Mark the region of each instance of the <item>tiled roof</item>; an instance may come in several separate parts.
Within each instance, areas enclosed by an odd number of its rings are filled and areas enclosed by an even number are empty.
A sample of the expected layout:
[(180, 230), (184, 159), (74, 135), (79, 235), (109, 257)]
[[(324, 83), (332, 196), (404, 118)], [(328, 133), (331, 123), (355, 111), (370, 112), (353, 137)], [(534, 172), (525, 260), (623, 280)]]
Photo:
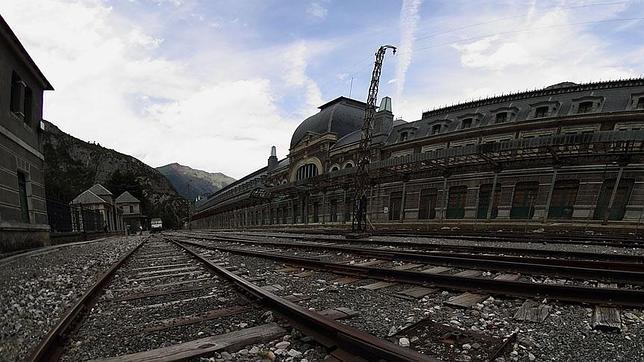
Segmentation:
[(104, 196), (107, 195), (111, 196), (113, 195), (110, 191), (100, 184), (94, 184), (89, 190), (93, 192), (95, 194), (100, 196)]
[(72, 200), (71, 204), (102, 204), (107, 203), (106, 201), (97, 195), (93, 192), (92, 193), (91, 189), (85, 191)]
[(139, 203), (140, 201), (135, 197), (127, 191), (125, 191), (120, 195), (116, 198), (115, 202), (118, 203)]

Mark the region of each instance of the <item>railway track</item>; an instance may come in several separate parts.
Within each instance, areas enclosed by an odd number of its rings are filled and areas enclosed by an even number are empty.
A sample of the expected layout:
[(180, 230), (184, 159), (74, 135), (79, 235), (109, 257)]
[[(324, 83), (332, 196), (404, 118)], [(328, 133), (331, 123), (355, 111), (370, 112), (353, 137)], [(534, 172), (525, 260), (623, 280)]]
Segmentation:
[[(326, 261), (314, 258), (298, 256), (292, 256), (284, 250), (271, 251), (237, 247), (211, 243), (185, 242), (190, 244), (239, 255), (266, 258), (297, 266), (344, 275), (432, 287), (518, 297), (539, 298), (547, 297), (561, 301), (602, 305), (615, 305), (644, 308), (644, 291), (625, 287), (619, 288), (612, 286), (605, 287), (538, 283), (513, 280), (507, 278), (493, 279), (462, 275), (451, 275), (431, 273), (419, 270), (423, 267), (419, 264), (417, 270), (400, 270), (364, 265), (357, 265)], [(641, 281), (641, 272), (621, 271), (598, 269), (568, 268), (567, 273), (575, 273), (575, 277), (599, 279), (598, 273), (608, 274), (613, 273), (612, 277), (625, 276)], [(548, 266), (539, 264), (523, 264), (533, 272)], [(552, 269), (564, 267), (551, 265)], [(492, 263), (487, 259), (485, 263)], [(392, 253), (387, 257), (393, 257)]]
[[(295, 328), (310, 336), (338, 360), (381, 359), (392, 361), (425, 361), (431, 358), (335, 321), (331, 318), (297, 305), (297, 296), (280, 297), (236, 274), (225, 260), (213, 259), (208, 250), (200, 246), (179, 241), (169, 241), (157, 236), (141, 243), (112, 265), (67, 313), (33, 352), (29, 361), (104, 359), (114, 361), (138, 361), (177, 360), (212, 354), (227, 349), (236, 350), (245, 346), (281, 338), (288, 328)], [(270, 321), (274, 313), (280, 323)]]
[(373, 240), (357, 239), (347, 240), (335, 238), (326, 238), (301, 236), (286, 236), (270, 234), (250, 234), (245, 233), (225, 234), (204, 232), (199, 235), (213, 236), (238, 240), (260, 240), (259, 237), (323, 243), (333, 243), (343, 245), (349, 244), (354, 245), (377, 245), (381, 247), (390, 247), (412, 249), (416, 251), (428, 251), (434, 253), (456, 253), (504, 255), (516, 255), (524, 257), (535, 257), (564, 259), (572, 261), (577, 260), (588, 260), (620, 263), (644, 264), (644, 255), (635, 255), (619, 253), (602, 253), (583, 251), (558, 250), (538, 248), (504, 247), (477, 245), (458, 245), (430, 243), (419, 241), (407, 241)]
[[(410, 233), (381, 230), (371, 235), (377, 237), (412, 237), (437, 238), (451, 240), (488, 241), (514, 243), (538, 243), (549, 244), (556, 243), (586, 245), (622, 247), (644, 247), (644, 240), (641, 235), (629, 237), (617, 237), (610, 235), (587, 235), (583, 236), (575, 235), (563, 235), (555, 233), (533, 233), (518, 235), (514, 233), (495, 232), (491, 235), (479, 234), (475, 235), (471, 234), (454, 232), (450, 233), (432, 232), (424, 232), (420, 229), (414, 233)], [(289, 234), (305, 234), (311, 238), (320, 238), (323, 236), (329, 236), (334, 237), (347, 235), (347, 232), (341, 231), (330, 231), (324, 232), (308, 230), (293, 230), (291, 231), (275, 231), (270, 233), (272, 235), (282, 237), (290, 237)], [(265, 232), (253, 231), (240, 233), (238, 230), (231, 230), (241, 235), (252, 236), (262, 233), (269, 234)]]
[(327, 243), (295, 242), (288, 242), (257, 240), (247, 240), (236, 238), (217, 237), (194, 234), (179, 234), (183, 237), (203, 240), (218, 241), (228, 241), (237, 243), (309, 250), (342, 252), (386, 260), (428, 264), (442, 266), (480, 269), (492, 271), (497, 271), (543, 275), (561, 278), (588, 279), (610, 282), (644, 285), (644, 264), (636, 263), (593, 261), (595, 260), (574, 260), (531, 257), (522, 257), (499, 255), (490, 255), (455, 253), (425, 253), (417, 251), (406, 251), (333, 244)]

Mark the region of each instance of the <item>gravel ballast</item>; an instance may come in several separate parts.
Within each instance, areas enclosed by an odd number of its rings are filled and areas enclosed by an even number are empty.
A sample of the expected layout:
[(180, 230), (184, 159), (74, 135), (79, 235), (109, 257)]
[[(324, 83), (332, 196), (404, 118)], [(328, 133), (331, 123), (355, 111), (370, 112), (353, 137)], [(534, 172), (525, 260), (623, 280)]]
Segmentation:
[(42, 253), (26, 255), (0, 265), (0, 324), (2, 329), (0, 336), (0, 355), (3, 360), (24, 360), (32, 350), (65, 313), (96, 281), (99, 275), (105, 271), (125, 253), (142, 241), (142, 237), (112, 237), (100, 241), (76, 245), (72, 244)]
[[(280, 295), (301, 294), (311, 298), (299, 304), (315, 310), (339, 307), (347, 307), (361, 313), (342, 322), (383, 338), (390, 338), (394, 343), (407, 336), (403, 334), (392, 336), (404, 327), (425, 318), (464, 331), (471, 331), (502, 339), (516, 331), (518, 339), (500, 360), (512, 361), (521, 360), (586, 360), (619, 361), (644, 360), (644, 314), (642, 310), (622, 309), (623, 328), (619, 334), (592, 330), (592, 306), (566, 304), (548, 300), (543, 301), (552, 308), (544, 323), (537, 323), (514, 320), (514, 315), (525, 299), (491, 297), (469, 309), (453, 308), (444, 302), (462, 292), (441, 290), (420, 299), (402, 299), (394, 294), (410, 285), (399, 284), (379, 290), (367, 290), (358, 288), (375, 281), (363, 279), (350, 284), (341, 284), (332, 282), (338, 275), (315, 271), (310, 276), (294, 277), (297, 272), (276, 272), (283, 264), (263, 258), (220, 253), (217, 258), (222, 258), (248, 272), (250, 277), (263, 277), (266, 285), (279, 284), (283, 289), (275, 292)], [(470, 344), (457, 344), (450, 347), (436, 344), (430, 348), (441, 356), (441, 349), (449, 348), (451, 356), (456, 353), (461, 361), (476, 360), (477, 350)], [(422, 342), (412, 340), (411, 348)]]

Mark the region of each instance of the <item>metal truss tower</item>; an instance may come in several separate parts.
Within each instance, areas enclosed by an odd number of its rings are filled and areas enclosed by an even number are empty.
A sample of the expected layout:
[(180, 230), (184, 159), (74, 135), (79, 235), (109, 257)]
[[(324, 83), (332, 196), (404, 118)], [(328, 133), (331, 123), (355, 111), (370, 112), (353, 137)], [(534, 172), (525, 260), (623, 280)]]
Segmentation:
[(352, 232), (364, 232), (367, 228), (367, 192), (370, 186), (369, 177), (367, 167), (371, 158), (371, 144), (373, 124), (376, 108), (378, 90), (383, 61), (387, 49), (392, 49), (395, 55), (396, 47), (389, 45), (382, 45), (375, 54), (375, 61), (371, 79), (366, 105), (361, 135), (361, 139), (358, 152), (358, 162), (354, 182), (354, 203), (352, 225)]

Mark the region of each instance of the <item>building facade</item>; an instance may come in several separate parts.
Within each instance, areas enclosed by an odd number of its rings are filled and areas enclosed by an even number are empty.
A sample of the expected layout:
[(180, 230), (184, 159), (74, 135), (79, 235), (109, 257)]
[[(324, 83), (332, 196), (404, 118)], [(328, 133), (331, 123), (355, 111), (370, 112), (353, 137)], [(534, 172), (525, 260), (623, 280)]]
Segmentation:
[(123, 214), (123, 210), (117, 207), (113, 195), (110, 191), (100, 184), (96, 184), (80, 194), (70, 202), (70, 208), (73, 230), (75, 232), (92, 232), (99, 231), (112, 232), (124, 230)]
[[(418, 121), (394, 120), (390, 98), (384, 97), (374, 121), (370, 163), (368, 169), (370, 180), (368, 215), (370, 222), (384, 226), (466, 224), (515, 224), (618, 225), (622, 228), (639, 228), (644, 208), (644, 78), (584, 84), (561, 83), (543, 89), (478, 100), (424, 112)], [(197, 206), (197, 212), (192, 219), (193, 227), (214, 228), (230, 228), (265, 225), (308, 224), (339, 224), (351, 222), (353, 203), (352, 187), (365, 104), (356, 100), (340, 97), (320, 107), (320, 111), (302, 122), (293, 134), (288, 156), (280, 161), (273, 153), (267, 166), (222, 189)]]
[(123, 222), (125, 225), (125, 230), (132, 231), (137, 231), (141, 227), (147, 230), (147, 217), (142, 213), (140, 200), (127, 191), (126, 191), (117, 197), (115, 201), (117, 209), (122, 212)]
[(54, 90), (2, 17), (0, 17), (0, 81), (0, 250), (12, 250), (49, 244), (49, 229), (45, 198), (44, 159), (40, 137), (44, 90)]

